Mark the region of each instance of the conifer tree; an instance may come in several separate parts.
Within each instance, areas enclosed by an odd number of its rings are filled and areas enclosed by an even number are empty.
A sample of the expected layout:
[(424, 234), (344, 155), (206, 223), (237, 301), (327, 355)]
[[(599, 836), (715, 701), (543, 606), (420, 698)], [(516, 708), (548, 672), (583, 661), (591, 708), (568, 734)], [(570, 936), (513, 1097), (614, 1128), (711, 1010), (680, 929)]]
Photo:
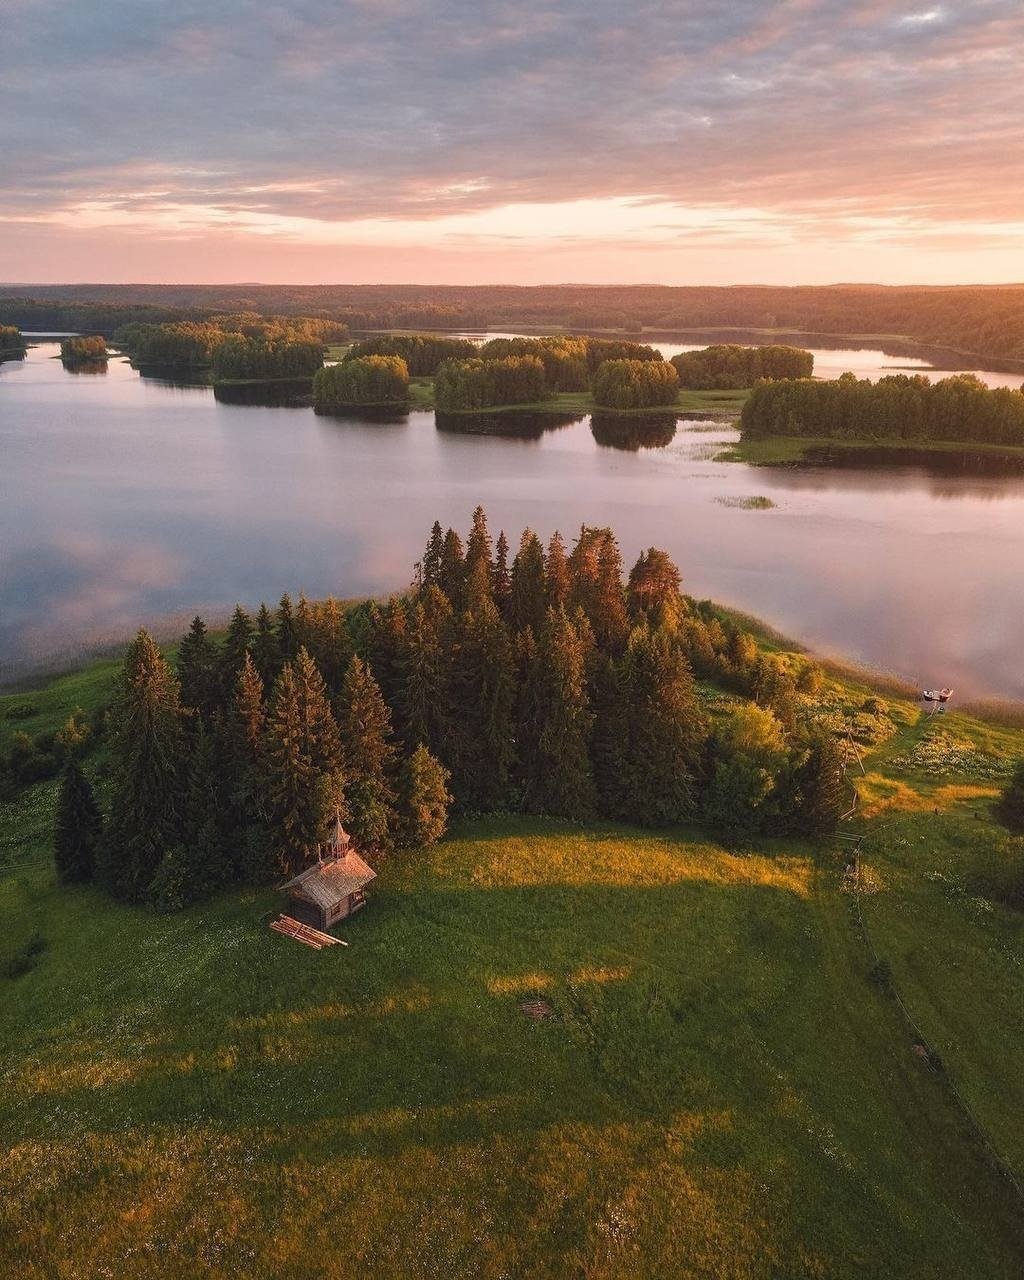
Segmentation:
[(618, 664), (612, 656), (598, 653), (592, 682), (593, 686), (592, 706), (594, 721), (591, 742), (591, 754), (598, 804), (601, 811), (606, 817), (619, 818), (626, 816), (628, 809), (625, 793), (627, 775), (630, 720), (628, 698)]
[(633, 630), (621, 666), (621, 681), (625, 693), (627, 730), (623, 764), (623, 816), (642, 825), (659, 826), (683, 821), (695, 811), (698, 779), (706, 738), (706, 725), (698, 704), (692, 674), (685, 656), (664, 629), (653, 631), (645, 625)]
[(646, 618), (653, 627), (676, 624), (681, 614), (681, 577), (678, 569), (666, 552), (652, 547), (642, 553), (630, 572), (627, 589), (628, 609), (633, 618)]
[(795, 774), (796, 807), (789, 825), (800, 834), (819, 836), (834, 832), (846, 806), (841, 752), (834, 735), (823, 730), (812, 737), (805, 759), (798, 767)]
[(223, 738), (227, 760), (228, 789), (235, 816), (239, 826), (260, 816), (260, 764), (266, 718), (263, 682), (252, 655), (247, 654), (237, 680), (234, 694), (228, 705), (223, 726)]
[(443, 556), (444, 536), (440, 522), (435, 520), (420, 564), (419, 581), (420, 590), (424, 591), (431, 586), (440, 586), (441, 571)]
[(255, 632), (251, 648), (252, 656), (257, 670), (264, 686), (271, 684), (277, 675), (282, 659), (279, 641), (274, 625), (273, 615), (264, 601), (260, 606), (256, 617)]
[(58, 793), (55, 824), (54, 855), (58, 880), (64, 884), (89, 882), (94, 878), (97, 854), (102, 832), (101, 816), (88, 780), (77, 761), (72, 756), (65, 765)]
[(391, 716), (372, 673), (359, 657), (351, 658), (338, 701), (338, 723), (342, 746), (345, 793), (351, 834), (357, 846), (366, 849), (387, 849), (393, 841), (396, 826), (395, 795), (389, 782), (395, 751), (391, 738)]
[(464, 553), (461, 540), (455, 531), (449, 527), (445, 535), (437, 586), (446, 595), (454, 610), (461, 610), (465, 577)]
[(544, 625), (548, 607), (543, 550), (539, 538), (528, 528), (522, 533), (519, 549), (514, 559), (511, 573), (509, 607), (510, 625), (517, 631), (529, 627), (537, 636)]
[(254, 628), (252, 619), (240, 604), (236, 606), (228, 626), (220, 658), (220, 681), (221, 696), (224, 701), (230, 696), (240, 670), (253, 638)]
[(111, 712), (110, 746), (115, 766), (110, 815), (98, 861), (98, 876), (113, 895), (129, 900), (141, 900), (164, 853), (181, 837), (186, 775), (183, 715), (177, 679), (148, 633), (142, 629), (128, 651)]
[(593, 813), (595, 798), (588, 748), (593, 718), (588, 703), (586, 681), (587, 639), (563, 610), (549, 610), (538, 646), (533, 670), (528, 678), (536, 687), (530, 697), (537, 707), (539, 718), (536, 741), (527, 745), (528, 756), (522, 761), (526, 807), (532, 811), (582, 819)]
[(396, 707), (401, 687), (404, 656), (407, 641), (408, 619), (405, 602), (399, 597), (392, 597), (383, 608), (374, 603), (370, 607), (370, 627), (366, 645), (367, 659), (383, 695), (389, 707)]
[(464, 568), (464, 584), (462, 600), (463, 607), (470, 611), (475, 611), (492, 598), (492, 578), (494, 570), (492, 560), (492, 543), (483, 506), (477, 506), (473, 513), (471, 530), (468, 538)]
[(329, 689), (336, 690), (340, 685), (353, 653), (353, 644), (348, 628), (344, 609), (336, 599), (329, 597), (326, 601), (313, 605), (306, 604), (306, 623), (302, 629), (306, 637), (304, 643), (317, 665)]
[(280, 599), (277, 612), (276, 626), (278, 646), (281, 662), (294, 660), (300, 646), (298, 640), (292, 603), (289, 594), (285, 593)]
[(508, 621), (511, 585), (509, 565), (509, 545), (505, 532), (501, 530), (496, 544), (495, 557), (491, 582), (491, 591), (494, 602), (504, 620)]
[(203, 619), (197, 615), (193, 620), (189, 631), (180, 643), (177, 658), (177, 671), (181, 689), (182, 705), (198, 712), (204, 719), (208, 719), (219, 700), (219, 679), (217, 650), (209, 635)]
[(452, 728), (448, 749), (459, 802), (464, 809), (487, 812), (503, 809), (509, 804), (515, 755), (513, 714), (516, 696), (515, 670), (511, 638), (492, 601), (485, 599), (474, 613), (466, 613), (460, 621), (451, 687)]
[(220, 799), (222, 763), (218, 758), (213, 738), (200, 723), (190, 735), (182, 835), (180, 841), (167, 849), (149, 884), (146, 895), (148, 903), (158, 911), (175, 911), (206, 897), (231, 879), (232, 869), (228, 856), (223, 806)]
[(617, 650), (623, 646), (628, 635), (628, 624), (622, 580), (621, 554), (611, 529), (584, 526), (568, 561), (570, 580), (570, 599), (573, 605), (582, 609), (590, 622), (597, 642), (602, 649)]
[(330, 708), (323, 680), (308, 653), (302, 648), (293, 663), (285, 664), (275, 684), (264, 739), (263, 762), (270, 828), (276, 855), (283, 872), (295, 872), (312, 857), (325, 834), (327, 818), (343, 804), (340, 741), (337, 726)]
[(999, 820), (1015, 834), (1024, 834), (1024, 757), (1017, 761), (1013, 772), (1002, 792), (996, 806), (996, 813)]
[(422, 743), (403, 762), (399, 775), (398, 798), (398, 843), (404, 847), (420, 847), (435, 843), (445, 832), (452, 798), (447, 789), (450, 774)]
[(550, 539), (545, 563), (547, 606), (552, 608), (567, 607), (570, 593), (570, 578), (567, 554), (561, 534), (556, 530)]
[(315, 640), (313, 632), (312, 609), (311, 605), (304, 592), (300, 592), (294, 615), (294, 627), (297, 644), (299, 648), (305, 648), (316, 659), (314, 651), (315, 647)]
[(449, 637), (452, 626), (451, 608), (446, 596), (437, 588), (432, 587), (414, 607), (410, 616), (406, 642), (401, 660), (396, 700), (396, 721), (409, 751), (422, 742), (440, 759), (445, 760), (448, 735), (448, 701), (451, 665)]

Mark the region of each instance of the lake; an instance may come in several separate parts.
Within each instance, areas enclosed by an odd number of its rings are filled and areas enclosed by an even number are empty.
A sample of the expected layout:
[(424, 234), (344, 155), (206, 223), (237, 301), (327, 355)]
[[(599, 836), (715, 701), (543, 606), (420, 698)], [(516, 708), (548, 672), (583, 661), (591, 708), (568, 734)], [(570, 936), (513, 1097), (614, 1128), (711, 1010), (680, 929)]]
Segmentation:
[[(810, 646), (927, 684), (951, 684), (967, 696), (1023, 698), (1024, 475), (942, 474), (912, 463), (885, 469), (834, 464), (774, 470), (713, 461), (736, 434), (731, 427), (691, 421), (648, 429), (586, 419), (551, 427), (528, 422), (510, 436), (438, 430), (431, 413), (416, 412), (392, 424), (317, 417), (310, 409), (222, 403), (208, 387), (179, 386), (141, 376), (118, 358), (102, 373), (70, 373), (61, 366), (54, 343), (39, 342), (24, 361), (0, 364), (0, 680), (72, 660), (90, 647), (123, 638), (144, 623), (167, 635), (197, 611), (220, 619), (238, 599), (251, 607), (289, 592), (349, 597), (404, 588), (435, 518), (466, 531), (473, 506), (484, 503), (494, 532), (505, 527), (514, 546), (525, 524), (546, 538), (557, 524), (570, 542), (580, 523), (610, 524), (620, 536), (627, 567), (645, 545), (663, 546), (677, 559), (688, 592), (745, 609)], [(848, 368), (864, 377), (907, 366), (928, 370), (928, 353), (817, 349), (816, 373), (831, 377)], [(1021, 385), (1021, 376), (976, 370), (991, 385)], [(736, 503), (760, 494), (773, 500), (774, 510), (746, 510)], [(658, 343), (667, 355), (705, 343), (685, 343)]]

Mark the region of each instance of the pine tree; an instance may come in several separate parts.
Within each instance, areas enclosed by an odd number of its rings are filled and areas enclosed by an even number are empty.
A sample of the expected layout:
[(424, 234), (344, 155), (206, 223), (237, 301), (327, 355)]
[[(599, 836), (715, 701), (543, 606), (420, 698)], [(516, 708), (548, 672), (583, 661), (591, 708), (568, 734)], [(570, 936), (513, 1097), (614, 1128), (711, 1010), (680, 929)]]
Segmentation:
[(300, 650), (294, 664), (286, 662), (275, 684), (264, 739), (263, 763), (270, 828), (276, 855), (283, 872), (295, 872), (307, 862), (325, 835), (327, 818), (343, 804), (340, 740), (323, 681), (307, 651)]
[(492, 599), (492, 576), (494, 571), (492, 560), (492, 543), (483, 506), (477, 506), (473, 513), (471, 530), (468, 538), (464, 569), (463, 608), (473, 612)]
[(299, 646), (292, 604), (289, 594), (285, 593), (281, 598), (278, 606), (276, 624), (278, 646), (281, 662), (292, 661), (296, 657)]
[(252, 656), (257, 670), (264, 686), (271, 684), (276, 677), (282, 661), (279, 639), (275, 630), (273, 617), (265, 602), (260, 605), (256, 618), (255, 633), (251, 648)]
[(345, 791), (351, 834), (357, 846), (367, 849), (387, 849), (393, 841), (396, 826), (395, 799), (389, 780), (395, 753), (392, 742), (390, 713), (372, 673), (359, 657), (355, 655), (349, 664), (338, 701), (338, 722), (342, 745)]
[(220, 681), (221, 696), (224, 701), (231, 695), (238, 675), (253, 638), (254, 629), (252, 618), (240, 605), (237, 604), (228, 626), (220, 659)]
[(63, 884), (88, 882), (94, 879), (97, 855), (102, 833), (101, 816), (88, 780), (77, 761), (72, 756), (64, 768), (58, 793), (55, 824), (54, 855), (58, 880)]
[(399, 776), (398, 799), (398, 841), (402, 847), (421, 847), (434, 843), (442, 837), (446, 829), (448, 812), (453, 800), (446, 787), (450, 774), (422, 743), (403, 763)]
[(331, 596), (326, 601), (313, 605), (307, 605), (307, 620), (304, 629), (305, 638), (304, 643), (316, 662), (329, 689), (335, 690), (339, 688), (353, 653), (353, 644), (348, 630), (345, 611), (338, 601)]
[(513, 714), (516, 697), (516, 675), (510, 636), (492, 601), (486, 599), (475, 612), (463, 615), (458, 630), (450, 700), (452, 727), (448, 747), (456, 797), (463, 809), (486, 812), (501, 810), (509, 805), (515, 754)]
[(681, 580), (679, 570), (666, 552), (652, 547), (642, 553), (630, 572), (627, 589), (629, 614), (635, 618), (645, 617), (652, 626), (674, 626), (682, 615)]
[(680, 822), (693, 814), (696, 806), (697, 784), (707, 734), (705, 721), (698, 704), (692, 673), (682, 652), (665, 629), (652, 631), (645, 625), (632, 631), (620, 669), (627, 710), (627, 731), (623, 765), (623, 816), (642, 825), (657, 826)]
[(595, 797), (588, 747), (593, 718), (588, 703), (586, 677), (588, 642), (562, 608), (548, 613), (529, 680), (534, 687), (528, 696), (538, 710), (536, 742), (526, 744), (527, 755), (522, 760), (525, 805), (528, 810), (573, 818), (585, 818), (594, 811)]
[(547, 606), (552, 608), (567, 607), (570, 593), (570, 575), (564, 541), (560, 533), (556, 530), (550, 539), (545, 564), (545, 570), (547, 594)]
[(503, 529), (497, 540), (491, 584), (492, 597), (503, 619), (508, 621), (510, 600), (511, 584), (508, 559), (509, 555), (509, 544)]
[(179, 840), (182, 827), (185, 778), (184, 716), (177, 679), (148, 633), (142, 629), (128, 651), (111, 712), (110, 747), (115, 766), (110, 816), (97, 865), (99, 877), (113, 895), (136, 902), (144, 896), (151, 878), (166, 850)]
[(465, 577), (464, 553), (461, 540), (455, 531), (449, 527), (445, 535), (437, 585), (447, 597), (454, 610), (461, 610)]
[(827, 732), (819, 732), (812, 738), (805, 758), (795, 772), (796, 808), (791, 820), (793, 826), (798, 833), (813, 836), (827, 835), (834, 832), (846, 806), (841, 752), (834, 735)]
[(294, 628), (298, 647), (306, 649), (315, 659), (315, 641), (311, 605), (304, 592), (300, 592), (294, 616)]
[(193, 620), (189, 631), (179, 645), (176, 667), (181, 688), (182, 705), (196, 711), (205, 719), (209, 718), (219, 700), (218, 652), (211, 640), (203, 619), (197, 615)]
[(544, 626), (548, 607), (543, 549), (539, 540), (531, 530), (527, 529), (522, 533), (519, 549), (514, 559), (511, 574), (509, 608), (510, 623), (515, 631), (531, 627), (536, 637)]
[(603, 650), (618, 650), (623, 646), (628, 635), (628, 625), (622, 581), (621, 555), (611, 529), (584, 526), (568, 561), (570, 580), (570, 599), (573, 605), (583, 610), (592, 626), (597, 643)]
[(1024, 834), (1024, 757), (1017, 761), (1013, 772), (1002, 792), (996, 807), (996, 813), (999, 820), (1015, 834)]
[(420, 565), (419, 582), (420, 590), (424, 591), (431, 586), (440, 586), (440, 580), (444, 542), (444, 536), (440, 522), (435, 520)]

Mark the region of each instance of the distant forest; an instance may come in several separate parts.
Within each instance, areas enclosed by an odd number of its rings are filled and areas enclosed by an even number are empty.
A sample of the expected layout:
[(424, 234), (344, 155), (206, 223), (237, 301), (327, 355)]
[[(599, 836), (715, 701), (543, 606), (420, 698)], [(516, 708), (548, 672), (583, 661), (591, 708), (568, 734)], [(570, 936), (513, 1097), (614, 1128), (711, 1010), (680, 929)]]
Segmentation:
[(152, 285), (56, 285), (0, 286), (0, 324), (15, 324), (24, 329), (75, 329), (111, 335), (118, 326), (135, 321), (197, 320), (214, 311), (303, 315), (341, 321), (352, 329), (397, 328), (435, 329), (540, 326), (584, 330), (615, 330), (634, 334), (646, 330), (753, 328), (841, 335), (899, 336), (997, 360), (1024, 360), (1024, 286), (889, 287), (866, 285), (816, 287), (510, 286), (269, 286), (244, 284), (192, 286)]

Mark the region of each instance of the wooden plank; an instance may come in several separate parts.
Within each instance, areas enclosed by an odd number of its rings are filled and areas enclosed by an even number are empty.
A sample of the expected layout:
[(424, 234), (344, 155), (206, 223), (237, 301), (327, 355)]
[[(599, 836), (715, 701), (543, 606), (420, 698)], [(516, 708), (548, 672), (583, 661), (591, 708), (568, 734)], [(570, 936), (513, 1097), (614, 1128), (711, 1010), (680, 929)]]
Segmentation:
[(270, 928), (281, 934), (295, 939), (314, 949), (320, 950), (329, 945), (349, 945), (345, 941), (331, 936), (289, 916), (282, 914), (278, 919), (271, 922)]

